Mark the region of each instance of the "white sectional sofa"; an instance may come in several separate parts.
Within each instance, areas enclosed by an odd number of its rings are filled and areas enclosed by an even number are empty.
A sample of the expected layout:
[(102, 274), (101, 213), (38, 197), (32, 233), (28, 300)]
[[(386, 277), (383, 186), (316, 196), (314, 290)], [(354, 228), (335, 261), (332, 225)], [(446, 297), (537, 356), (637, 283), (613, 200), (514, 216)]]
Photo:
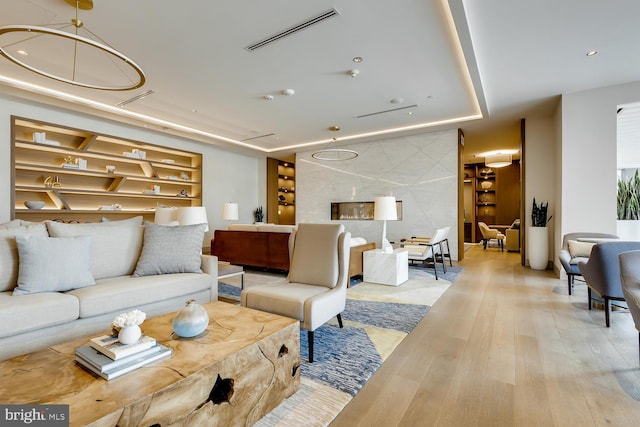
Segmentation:
[(201, 255), (204, 225), (174, 227), (152, 224), (142, 225), (142, 216), (126, 220), (86, 224), (68, 224), (49, 221), (35, 223), (16, 220), (0, 225), (0, 360), (44, 348), (63, 341), (109, 330), (112, 321), (117, 314), (139, 308), (150, 317), (178, 310), (190, 299), (203, 303), (217, 300), (217, 260), (215, 256)]

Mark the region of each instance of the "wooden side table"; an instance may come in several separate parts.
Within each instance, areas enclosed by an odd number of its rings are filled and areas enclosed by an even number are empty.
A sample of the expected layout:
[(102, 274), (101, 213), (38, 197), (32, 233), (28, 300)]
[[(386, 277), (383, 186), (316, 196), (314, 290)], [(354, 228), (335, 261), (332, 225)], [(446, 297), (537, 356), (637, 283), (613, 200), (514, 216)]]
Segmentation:
[(390, 253), (386, 253), (379, 249), (372, 250), (363, 252), (363, 281), (373, 283), (394, 286), (398, 286), (408, 280), (408, 250), (400, 248)]

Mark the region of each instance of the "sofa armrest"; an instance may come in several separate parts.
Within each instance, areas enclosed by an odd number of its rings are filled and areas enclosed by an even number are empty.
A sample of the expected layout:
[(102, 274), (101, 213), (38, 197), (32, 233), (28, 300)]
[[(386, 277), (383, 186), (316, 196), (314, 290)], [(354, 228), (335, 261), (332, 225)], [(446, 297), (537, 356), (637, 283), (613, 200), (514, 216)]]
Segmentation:
[(203, 254), (201, 257), (202, 261), (201, 264), (201, 268), (203, 272), (211, 276), (211, 286), (210, 288), (211, 292), (210, 301), (218, 301), (218, 260), (217, 256)]
[(562, 249), (559, 253), (558, 258), (566, 272), (571, 272), (571, 265), (570, 267), (571, 256), (568, 250)]

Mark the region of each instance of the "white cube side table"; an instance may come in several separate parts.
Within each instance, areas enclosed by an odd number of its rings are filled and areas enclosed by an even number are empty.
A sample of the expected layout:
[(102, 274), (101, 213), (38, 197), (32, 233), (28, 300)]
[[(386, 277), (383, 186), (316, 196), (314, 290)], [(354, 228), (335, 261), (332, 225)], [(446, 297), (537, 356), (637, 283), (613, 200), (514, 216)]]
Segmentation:
[(390, 253), (386, 253), (379, 249), (371, 250), (363, 252), (363, 281), (373, 283), (394, 286), (398, 286), (408, 280), (408, 250), (402, 249), (396, 249)]

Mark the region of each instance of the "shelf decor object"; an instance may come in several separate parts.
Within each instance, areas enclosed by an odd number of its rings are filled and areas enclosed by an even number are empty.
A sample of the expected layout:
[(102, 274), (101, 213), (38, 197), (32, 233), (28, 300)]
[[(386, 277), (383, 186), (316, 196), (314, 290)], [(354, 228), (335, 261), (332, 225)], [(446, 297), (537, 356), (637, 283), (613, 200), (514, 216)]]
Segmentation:
[[(79, 9), (89, 10), (93, 8), (93, 0), (67, 0), (65, 1), (76, 8), (75, 18), (67, 22), (50, 23), (46, 26), (24, 25), (7, 25), (0, 27), (0, 54), (11, 62), (39, 75), (68, 84), (97, 90), (120, 91), (136, 89), (144, 85), (146, 78), (142, 68), (122, 53), (107, 44), (84, 25), (79, 18)], [(59, 52), (58, 56), (70, 58), (68, 66), (48, 70), (40, 65), (50, 62), (42, 60), (49, 57), (52, 51)], [(78, 45), (82, 46), (82, 55), (78, 55)], [(19, 51), (28, 52), (28, 56), (20, 55)], [(19, 36), (25, 37), (16, 41)], [(81, 30), (86, 36), (80, 35)], [(71, 28), (71, 32), (65, 30)]]
[(394, 196), (379, 196), (374, 198), (374, 220), (382, 220), (383, 224), (381, 250), (386, 253), (392, 253), (393, 249), (386, 236), (386, 220), (397, 220), (396, 201)]
[[(49, 123), (11, 116), (12, 163), (11, 188), (12, 193), (11, 214), (13, 218), (31, 221), (41, 221), (47, 219), (68, 221), (95, 222), (103, 218), (112, 219), (142, 215), (146, 221), (153, 221), (157, 206), (178, 207), (202, 206), (202, 158), (201, 154)], [(44, 132), (50, 138), (60, 143), (56, 146), (34, 142), (33, 135)], [(86, 168), (68, 168), (63, 166), (65, 159), (86, 159)], [(45, 205), (36, 211), (24, 207), (24, 201), (42, 201)], [(122, 154), (134, 150), (145, 151), (145, 158), (131, 158)], [(187, 180), (173, 180), (168, 177), (186, 174)], [(162, 159), (171, 159), (174, 163), (164, 163)], [(119, 210), (104, 207), (119, 206)]]

